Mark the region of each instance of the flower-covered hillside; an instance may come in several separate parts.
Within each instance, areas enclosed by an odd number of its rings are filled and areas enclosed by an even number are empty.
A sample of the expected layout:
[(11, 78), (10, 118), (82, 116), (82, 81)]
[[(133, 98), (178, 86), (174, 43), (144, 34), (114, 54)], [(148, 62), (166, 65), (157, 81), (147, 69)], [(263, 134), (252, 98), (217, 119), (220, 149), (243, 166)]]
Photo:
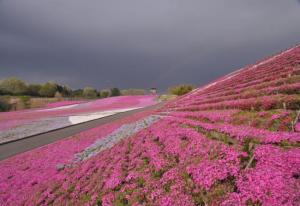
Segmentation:
[(0, 113), (0, 132), (8, 130), (16, 127), (22, 125), (31, 123), (42, 119), (63, 116), (67, 116), (97, 112), (117, 109), (134, 108), (144, 107), (156, 104), (156, 96), (152, 95), (141, 95), (139, 96), (121, 96), (95, 100), (91, 101), (67, 101), (54, 103), (50, 104), (45, 108), (25, 110), (9, 112), (4, 112)]
[[(75, 154), (73, 160), (59, 167), (58, 171), (42, 181), (36, 180), (21, 198), (4, 191), (0, 193), (8, 205), (81, 205), (123, 206), (130, 205), (187, 206), (222, 205), (226, 206), (243, 205), (253, 206), (264, 205), (300, 205), (300, 138), (299, 121), (300, 99), (300, 47), (295, 47), (278, 55), (237, 71), (169, 103), (149, 117), (118, 129)], [(13, 183), (24, 173), (19, 169), (14, 176), (6, 174), (3, 180)], [(126, 130), (136, 131), (125, 137)], [(30, 177), (34, 180), (36, 174)]]

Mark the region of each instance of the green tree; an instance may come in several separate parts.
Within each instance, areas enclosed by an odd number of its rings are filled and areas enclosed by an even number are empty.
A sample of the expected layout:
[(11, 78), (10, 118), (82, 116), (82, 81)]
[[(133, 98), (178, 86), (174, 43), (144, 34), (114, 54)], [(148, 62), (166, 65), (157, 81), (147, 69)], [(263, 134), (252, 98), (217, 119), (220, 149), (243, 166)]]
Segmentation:
[(71, 92), (71, 96), (76, 97), (83, 97), (83, 89), (76, 89), (78, 90), (74, 90)]
[(169, 88), (169, 93), (171, 93), (171, 94), (180, 96), (188, 93), (194, 89), (195, 87), (193, 85), (183, 84), (181, 85), (179, 85)]
[(32, 96), (40, 96), (39, 92), (42, 87), (42, 85), (38, 84), (30, 84), (28, 87), (27, 91), (27, 95)]
[(114, 96), (120, 96), (121, 94), (120, 90), (117, 88), (112, 88), (111, 90), (111, 94), (112, 98)]
[(71, 96), (72, 92), (72, 90), (69, 86), (63, 85), (58, 85), (58, 92), (64, 97), (66, 97)]
[(62, 95), (65, 97), (71, 96), (72, 92), (72, 91), (71, 87), (70, 87), (66, 85), (64, 85), (63, 88)]
[(27, 86), (25, 82), (15, 77), (11, 77), (0, 81), (0, 90), (5, 94), (18, 95), (22, 95), (26, 94), (27, 90)]
[(97, 94), (98, 95), (96, 90), (92, 87), (85, 87), (83, 90), (83, 96), (86, 98), (97, 98)]
[(110, 90), (104, 89), (102, 90), (101, 91), (100, 89), (99, 94), (101, 98), (106, 98), (110, 96)]
[(56, 83), (52, 82), (48, 82), (44, 84), (43, 84), (40, 90), (39, 89), (39, 94), (44, 97), (54, 97), (54, 96), (56, 92), (57, 90), (58, 92), (58, 87)]

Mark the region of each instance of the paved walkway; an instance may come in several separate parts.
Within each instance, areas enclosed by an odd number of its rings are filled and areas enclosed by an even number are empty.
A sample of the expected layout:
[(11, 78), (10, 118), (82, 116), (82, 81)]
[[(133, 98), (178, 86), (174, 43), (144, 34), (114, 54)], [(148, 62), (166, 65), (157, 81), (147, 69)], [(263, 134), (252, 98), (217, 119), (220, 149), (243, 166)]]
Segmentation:
[(138, 112), (149, 110), (157, 109), (161, 107), (163, 103), (160, 103), (155, 105), (144, 108), (129, 111), (116, 114), (111, 116), (105, 117), (87, 122), (82, 123), (64, 128), (48, 132), (42, 134), (36, 135), (26, 138), (12, 142), (6, 143), (0, 145), (0, 160), (3, 160), (7, 158), (23, 152), (31, 150), (51, 143), (64, 138), (69, 137), (73, 135), (92, 128), (111, 122), (115, 120), (129, 116)]

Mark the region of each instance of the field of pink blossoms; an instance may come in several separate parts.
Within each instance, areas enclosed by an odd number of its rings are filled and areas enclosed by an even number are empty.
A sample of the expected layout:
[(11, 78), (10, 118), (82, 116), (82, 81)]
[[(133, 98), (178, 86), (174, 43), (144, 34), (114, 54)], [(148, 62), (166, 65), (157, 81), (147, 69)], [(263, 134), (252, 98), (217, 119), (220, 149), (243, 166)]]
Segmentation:
[(96, 100), (92, 101), (65, 101), (53, 103), (48, 104), (46, 108), (42, 108), (36, 109), (26, 110), (11, 112), (4, 112), (0, 113), (0, 131), (2, 131), (13, 128), (20, 125), (28, 123), (44, 118), (63, 116), (67, 116), (85, 113), (88, 113), (104, 111), (116, 109), (121, 109), (139, 107), (144, 107), (152, 105), (156, 103), (156, 96), (148, 95), (144, 95), (142, 96), (122, 96)]
[(47, 104), (46, 108), (53, 108), (57, 107), (66, 106), (77, 104), (79, 104), (87, 102), (88, 101), (82, 100), (64, 100), (66, 101), (61, 101), (50, 103)]
[[(254, 206), (277, 206), (281, 205), (292, 206), (300, 206), (300, 125), (299, 121), (300, 101), (300, 47), (296, 47), (228, 75), (208, 85), (167, 103), (157, 111), (137, 114), (129, 118), (117, 121), (31, 151), (0, 162), (0, 204), (5, 205), (85, 205), (114, 206), (138, 205), (177, 206), (204, 206), (208, 205), (237, 206), (241, 205)], [(123, 139), (113, 146), (80, 161), (74, 161), (74, 155), (82, 152), (96, 141), (107, 138), (114, 131), (122, 129), (122, 125), (131, 124), (150, 115), (160, 116), (159, 120), (129, 137)]]

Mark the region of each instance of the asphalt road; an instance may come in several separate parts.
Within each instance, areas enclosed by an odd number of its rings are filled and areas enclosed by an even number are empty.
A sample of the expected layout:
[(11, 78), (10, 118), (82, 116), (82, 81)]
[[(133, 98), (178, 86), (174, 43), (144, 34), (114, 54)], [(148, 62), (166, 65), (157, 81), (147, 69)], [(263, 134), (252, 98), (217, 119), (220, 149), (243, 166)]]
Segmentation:
[(163, 103), (160, 103), (155, 105), (139, 109), (129, 111), (120, 113), (113, 115), (86, 122), (56, 130), (47, 132), (42, 134), (35, 135), (19, 140), (2, 144), (0, 146), (0, 161), (20, 153), (22, 153), (42, 146), (73, 135), (92, 128), (108, 123), (118, 119), (123, 118), (142, 111), (157, 109), (161, 107)]

